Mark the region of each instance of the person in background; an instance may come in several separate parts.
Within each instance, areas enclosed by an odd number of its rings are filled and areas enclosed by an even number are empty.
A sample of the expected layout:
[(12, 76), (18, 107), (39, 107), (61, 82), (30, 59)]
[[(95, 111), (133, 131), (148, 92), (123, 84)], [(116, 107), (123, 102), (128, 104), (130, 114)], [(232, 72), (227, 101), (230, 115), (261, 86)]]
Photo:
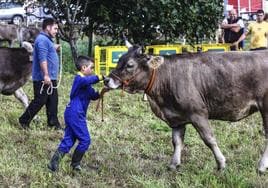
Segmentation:
[(49, 127), (53, 127), (57, 129), (61, 129), (61, 127), (57, 116), (58, 112), (58, 100), (57, 83), (59, 68), (59, 58), (56, 50), (58, 50), (60, 46), (58, 44), (54, 44), (53, 39), (56, 35), (58, 31), (58, 25), (56, 21), (52, 18), (48, 18), (43, 21), (42, 26), (43, 31), (39, 33), (35, 41), (34, 46), (33, 56), (32, 71), (32, 75), (34, 94), (34, 98), (31, 102), (28, 107), (18, 120), (22, 128), (27, 129), (29, 128), (30, 123), (33, 118), (40, 110), (44, 105), (46, 106), (47, 124)]
[(77, 139), (79, 142), (73, 154), (71, 162), (71, 167), (77, 171), (81, 171), (80, 163), (85, 153), (88, 149), (90, 145), (91, 141), (90, 135), (88, 130), (86, 118), (87, 110), (91, 100), (97, 100), (104, 92), (109, 91), (104, 89), (101, 94), (93, 89), (91, 85), (95, 84), (101, 80), (98, 76), (92, 74), (94, 66), (94, 59), (86, 56), (78, 56), (77, 60), (75, 65), (79, 72), (75, 77), (73, 83), (70, 95), (70, 101), (65, 110), (64, 117), (66, 126), (64, 136), (59, 145), (58, 148), (52, 157), (49, 164), (48, 163), (48, 168), (53, 172), (58, 170), (59, 164), (64, 155), (69, 152), (74, 145)]
[(224, 29), (224, 43), (228, 43), (233, 44), (230, 48), (232, 50), (236, 50), (243, 49), (243, 41), (241, 41), (237, 44), (235, 43), (241, 36), (244, 32), (244, 24), (242, 18), (238, 17), (237, 18), (237, 13), (235, 9), (232, 9), (229, 13), (229, 18), (224, 19), (221, 25), (221, 28)]
[(268, 27), (268, 23), (264, 21), (264, 11), (262, 10), (258, 10), (257, 13), (257, 17), (256, 22), (253, 22), (249, 24), (247, 28), (245, 33), (240, 37), (238, 41), (233, 44), (236, 45), (241, 41), (245, 39), (249, 34), (251, 35), (250, 44), (250, 50), (260, 50), (267, 49), (267, 41)]

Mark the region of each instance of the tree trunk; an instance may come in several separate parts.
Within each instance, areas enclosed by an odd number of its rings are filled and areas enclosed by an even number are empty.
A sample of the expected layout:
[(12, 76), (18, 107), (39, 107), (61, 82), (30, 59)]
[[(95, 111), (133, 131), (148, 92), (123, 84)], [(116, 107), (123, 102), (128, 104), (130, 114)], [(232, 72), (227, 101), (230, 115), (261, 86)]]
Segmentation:
[(73, 61), (74, 64), (78, 56), (77, 51), (77, 41), (73, 39), (71, 39), (69, 43), (70, 45), (72, 55)]
[(87, 33), (88, 39), (88, 56), (93, 57), (94, 53), (92, 52), (94, 51), (93, 46), (94, 46), (93, 43), (94, 43), (93, 38), (93, 32), (92, 31), (88, 31), (88, 35)]
[(86, 33), (85, 33), (88, 38), (88, 56), (93, 57), (94, 53), (93, 54), (94, 48), (93, 50), (94, 42), (93, 35), (94, 37), (93, 30), (93, 23), (89, 23), (87, 27)]

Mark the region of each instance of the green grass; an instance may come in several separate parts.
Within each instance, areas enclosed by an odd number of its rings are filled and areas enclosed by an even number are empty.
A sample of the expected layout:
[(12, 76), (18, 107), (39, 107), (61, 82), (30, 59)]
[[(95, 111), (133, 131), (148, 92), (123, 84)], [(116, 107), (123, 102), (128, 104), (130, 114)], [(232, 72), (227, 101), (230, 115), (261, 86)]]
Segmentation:
[[(23, 109), (13, 96), (1, 96), (0, 125), (0, 183), (1, 187), (133, 187), (145, 187), (149, 188), (162, 187), (211, 187), (215, 188), (259, 187), (268, 187), (267, 175), (259, 176), (256, 172), (257, 163), (263, 150), (264, 137), (262, 131), (260, 115), (256, 114), (242, 121), (235, 123), (216, 121), (211, 121), (211, 125), (217, 138), (219, 145), (227, 160), (227, 168), (222, 172), (217, 172), (214, 158), (210, 150), (205, 146), (192, 126), (188, 125), (186, 134), (185, 147), (182, 154), (182, 167), (176, 172), (168, 171), (167, 166), (172, 156), (171, 130), (168, 126), (153, 115), (147, 102), (142, 102), (142, 95), (129, 95), (121, 96), (121, 91), (111, 91), (104, 96), (104, 122), (101, 121), (101, 113), (95, 111), (96, 102), (92, 102), (88, 115), (88, 123), (92, 138), (92, 145), (83, 160), (84, 171), (80, 174), (73, 173), (70, 167), (71, 154), (66, 155), (60, 166), (60, 171), (54, 174), (50, 173), (46, 166), (51, 156), (55, 150), (63, 134), (61, 131), (55, 131), (47, 128), (44, 108), (39, 114), (41, 123), (32, 123), (30, 132), (21, 131), (17, 122), (18, 117), (23, 113)], [(69, 93), (72, 81), (72, 75), (65, 73), (59, 90), (59, 117), (62, 124), (64, 108), (69, 99)], [(30, 81), (23, 87), (32, 99), (32, 86)], [(99, 170), (92, 170), (91, 165), (99, 165)], [(99, 84), (95, 87), (99, 89), (103, 86)]]
[[(218, 121), (210, 121), (212, 127), (221, 149), (227, 160), (227, 168), (222, 172), (217, 172), (216, 163), (211, 152), (204, 144), (192, 126), (188, 124), (185, 139), (185, 146), (182, 153), (182, 166), (178, 171), (174, 172), (167, 169), (173, 150), (171, 142), (171, 129), (163, 122), (158, 119), (152, 113), (148, 103), (142, 101), (142, 95), (127, 95), (121, 96), (121, 90), (105, 93), (104, 104), (104, 123), (101, 118), (101, 112), (95, 112), (96, 102), (92, 102), (88, 114), (88, 124), (92, 139), (92, 144), (82, 163), (84, 170), (81, 174), (74, 174), (70, 167), (71, 154), (73, 150), (65, 157), (60, 165), (60, 171), (54, 174), (50, 173), (47, 168), (47, 164), (63, 136), (63, 132), (49, 129), (46, 125), (46, 117), (44, 108), (39, 113), (40, 123), (31, 122), (31, 131), (27, 132), (20, 129), (17, 120), (24, 110), (21, 104), (12, 96), (6, 96), (0, 95), (1, 106), (0, 111), (0, 187), (120, 187), (142, 187), (151, 188), (174, 187), (186, 188), (193, 187), (229, 188), (268, 187), (267, 175), (260, 176), (256, 173), (257, 165), (264, 148), (264, 139), (260, 114), (257, 113), (239, 122), (233, 123)], [(74, 67), (70, 60), (70, 54), (67, 46), (64, 42), (63, 59), (64, 72), (59, 90), (59, 118), (62, 124), (64, 109), (69, 100), (69, 94), (73, 76), (65, 71), (73, 72)], [(33, 97), (32, 83), (28, 82), (24, 87), (30, 98)], [(84, 47), (80, 47), (79, 54), (86, 54)], [(90, 167), (98, 165), (99, 170), (94, 170)], [(100, 89), (103, 84), (98, 84), (95, 89)]]

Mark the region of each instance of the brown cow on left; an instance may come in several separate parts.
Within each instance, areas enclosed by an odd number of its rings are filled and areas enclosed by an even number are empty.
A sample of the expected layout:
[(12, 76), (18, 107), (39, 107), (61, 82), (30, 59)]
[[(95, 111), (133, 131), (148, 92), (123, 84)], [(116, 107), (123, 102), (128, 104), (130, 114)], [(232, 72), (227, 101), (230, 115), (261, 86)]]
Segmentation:
[(20, 100), (23, 103), (24, 107), (28, 107), (28, 99), (21, 87), (26, 83), (30, 76), (32, 63), (31, 62), (31, 55), (33, 50), (32, 45), (28, 42), (23, 42), (22, 46), (24, 47), (20, 48), (9, 48), (1, 47), (0, 50), (0, 93), (6, 95), (10, 95), (14, 94), (16, 98)]

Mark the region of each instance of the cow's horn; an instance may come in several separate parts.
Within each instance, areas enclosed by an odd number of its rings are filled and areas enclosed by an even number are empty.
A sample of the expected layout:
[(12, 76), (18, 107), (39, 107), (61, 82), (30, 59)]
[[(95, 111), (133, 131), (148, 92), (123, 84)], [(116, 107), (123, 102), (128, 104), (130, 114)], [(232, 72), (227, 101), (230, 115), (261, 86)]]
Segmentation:
[(127, 48), (130, 48), (134, 46), (127, 40), (125, 40), (125, 44)]
[(133, 46), (127, 39), (127, 38), (123, 32), (122, 36), (123, 34), (123, 38), (125, 42), (126, 47), (129, 48), (133, 47)]
[(24, 41), (22, 43), (22, 47), (26, 49), (29, 53), (32, 53), (33, 52), (33, 48), (31, 44), (31, 43)]

